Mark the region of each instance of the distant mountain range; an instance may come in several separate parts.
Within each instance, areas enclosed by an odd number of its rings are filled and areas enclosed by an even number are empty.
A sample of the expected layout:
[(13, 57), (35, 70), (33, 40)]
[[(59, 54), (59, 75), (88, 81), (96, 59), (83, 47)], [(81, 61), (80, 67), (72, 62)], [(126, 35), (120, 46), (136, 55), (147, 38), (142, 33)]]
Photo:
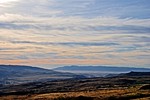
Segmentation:
[(41, 68), (28, 66), (14, 65), (0, 65), (0, 85), (3, 85), (18, 84), (30, 82), (40, 81), (55, 80), (61, 79), (76, 78), (85, 77), (83, 76), (70, 73), (66, 73), (60, 72), (55, 71)]
[(150, 72), (150, 68), (141, 68), (127, 67), (113, 67), (109, 66), (111, 67), (105, 66), (78, 66), (72, 65), (74, 66), (69, 66), (59, 67), (52, 70), (56, 70), (69, 71), (94, 71), (109, 72), (120, 72), (118, 73), (123, 72), (127, 72), (134, 71), (137, 72), (135, 71), (140, 72)]
[(68, 72), (77, 74), (84, 75), (87, 77), (91, 78), (92, 77), (104, 77), (109, 75), (113, 76), (111, 75), (117, 75), (121, 73), (128, 73), (132, 71), (137, 72), (150, 72), (150, 68), (142, 68), (126, 67), (121, 67), (105, 66), (78, 66), (72, 65), (74, 66), (69, 66), (59, 67), (52, 70), (63, 72)]
[[(30, 66), (12, 65), (0, 65), (0, 86), (9, 85), (13, 85), (25, 83), (31, 82), (35, 82), (42, 81), (42, 82), (47, 81), (61, 80), (66, 79), (75, 79), (86, 78), (101, 77), (105, 76), (110, 77), (115, 76), (121, 73), (127, 73), (132, 71), (136, 72), (150, 72), (150, 69), (148, 68), (138, 68), (120, 67), (116, 67), (98, 66), (66, 66), (53, 69), (52, 70), (35, 67)], [(137, 73), (132, 73), (132, 74), (136, 74)], [(79, 72), (81, 73), (78, 73)], [(138, 73), (139, 74), (141, 73)]]

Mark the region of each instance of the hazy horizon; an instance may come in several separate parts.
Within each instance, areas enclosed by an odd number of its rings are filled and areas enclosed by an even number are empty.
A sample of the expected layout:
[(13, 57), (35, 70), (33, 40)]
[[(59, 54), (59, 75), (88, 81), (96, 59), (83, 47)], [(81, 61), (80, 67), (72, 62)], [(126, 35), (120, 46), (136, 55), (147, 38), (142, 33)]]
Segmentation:
[(0, 64), (9, 65), (24, 65), (40, 67), (49, 69), (58, 67), (74, 65), (78, 65), (85, 66), (83, 65), (102, 66), (131, 67), (150, 68), (150, 0), (35, 0), (0, 0)]
[[(38, 66), (30, 65), (16, 64), (0, 64), (0, 65), (9, 66), (27, 66), (41, 68), (48, 69), (52, 69), (64, 67), (68, 67), (69, 66), (69, 67), (73, 66), (84, 67), (88, 66), (91, 67), (112, 67), (125, 68), (146, 68), (150, 69), (150, 67), (144, 67), (140, 66), (142, 67), (138, 66), (117, 66), (105, 65), (63, 65), (57, 66), (59, 65), (55, 66)], [(99, 71), (98, 70), (98, 72), (99, 72)]]

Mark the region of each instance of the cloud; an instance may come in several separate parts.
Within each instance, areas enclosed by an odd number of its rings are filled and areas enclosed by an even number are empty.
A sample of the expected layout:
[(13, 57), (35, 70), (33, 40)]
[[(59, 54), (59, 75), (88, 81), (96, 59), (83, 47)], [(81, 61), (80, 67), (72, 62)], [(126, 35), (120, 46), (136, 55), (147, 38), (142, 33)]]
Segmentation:
[(70, 31), (67, 33), (74, 33), (72, 32), (79, 33), (85, 33), (91, 32), (96, 33), (100, 33), (100, 31), (106, 31), (105, 34), (108, 31), (124, 31), (124, 33), (130, 33), (128, 34), (135, 33), (149, 33), (150, 31), (149, 22), (150, 24), (150, 19), (133, 19), (127, 18), (123, 19), (115, 17), (98, 17), (92, 18), (74, 17), (44, 17), (27, 16), (15, 14), (3, 14), (5, 15), (0, 15), (0, 29), (5, 29), (24, 30), (29, 30), (31, 29), (36, 31), (38, 30), (42, 32), (43, 34), (43, 31), (48, 31), (48, 33), (52, 33), (52, 31), (58, 31), (57, 33), (59, 32), (66, 33), (66, 31)]
[[(108, 65), (111, 64), (122, 65), (126, 65), (126, 61), (127, 62), (132, 65), (136, 64), (146, 66), (149, 64), (149, 57), (144, 55), (149, 55), (150, 45), (149, 41), (150, 39), (149, 33), (150, 31), (149, 5), (149, 1), (145, 0), (125, 0), (108, 0), (110, 1), (102, 0), (39, 0), (35, 2), (35, 0), (30, 0), (26, 1), (22, 0), (18, 0), (14, 2), (10, 2), (6, 4), (2, 3), (0, 5), (0, 63), (23, 64), (35, 64), (37, 61), (39, 65), (43, 65), (80, 64), (104, 64)], [(139, 63), (139, 58), (142, 58)]]
[(42, 45), (55, 45), (53, 46), (57, 45), (68, 46), (111, 46), (120, 45), (118, 43), (114, 43), (104, 42), (57, 42), (59, 43), (55, 42), (39, 42), (25, 41), (11, 41), (11, 43), (24, 44), (29, 44)]
[(131, 25), (132, 26), (142, 26), (149, 27), (150, 23), (149, 25), (150, 19), (140, 19), (126, 18), (110, 17), (103, 17), (87, 18), (77, 16), (65, 17), (43, 17), (29, 16), (14, 14), (10, 14), (4, 13), (6, 14), (0, 15), (0, 22), (6, 22), (16, 24), (26, 24), (30, 25), (34, 24), (41, 25), (45, 24), (52, 25), (65, 25), (67, 26), (76, 25), (95, 26), (127, 26)]

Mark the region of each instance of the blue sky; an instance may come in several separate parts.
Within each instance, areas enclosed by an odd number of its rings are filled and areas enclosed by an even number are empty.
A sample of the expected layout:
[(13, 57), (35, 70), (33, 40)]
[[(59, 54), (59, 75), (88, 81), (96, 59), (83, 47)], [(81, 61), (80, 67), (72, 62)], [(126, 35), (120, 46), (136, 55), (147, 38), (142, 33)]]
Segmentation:
[(16, 64), (27, 65), (40, 66), (46, 68), (51, 68), (59, 66), (70, 65), (99, 65), (122, 66), (149, 67), (150, 53), (150, 0), (25, 0), (0, 0), (0, 64)]

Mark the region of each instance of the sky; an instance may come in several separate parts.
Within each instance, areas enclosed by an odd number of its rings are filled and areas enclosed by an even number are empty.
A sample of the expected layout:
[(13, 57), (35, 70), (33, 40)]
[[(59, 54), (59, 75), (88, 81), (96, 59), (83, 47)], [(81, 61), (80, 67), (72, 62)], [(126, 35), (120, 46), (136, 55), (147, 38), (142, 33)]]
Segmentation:
[(150, 0), (0, 0), (0, 64), (26, 65), (37, 66), (45, 68), (52, 68), (61, 66), (72, 65), (101, 65), (112, 66), (141, 67), (145, 67), (150, 68)]

